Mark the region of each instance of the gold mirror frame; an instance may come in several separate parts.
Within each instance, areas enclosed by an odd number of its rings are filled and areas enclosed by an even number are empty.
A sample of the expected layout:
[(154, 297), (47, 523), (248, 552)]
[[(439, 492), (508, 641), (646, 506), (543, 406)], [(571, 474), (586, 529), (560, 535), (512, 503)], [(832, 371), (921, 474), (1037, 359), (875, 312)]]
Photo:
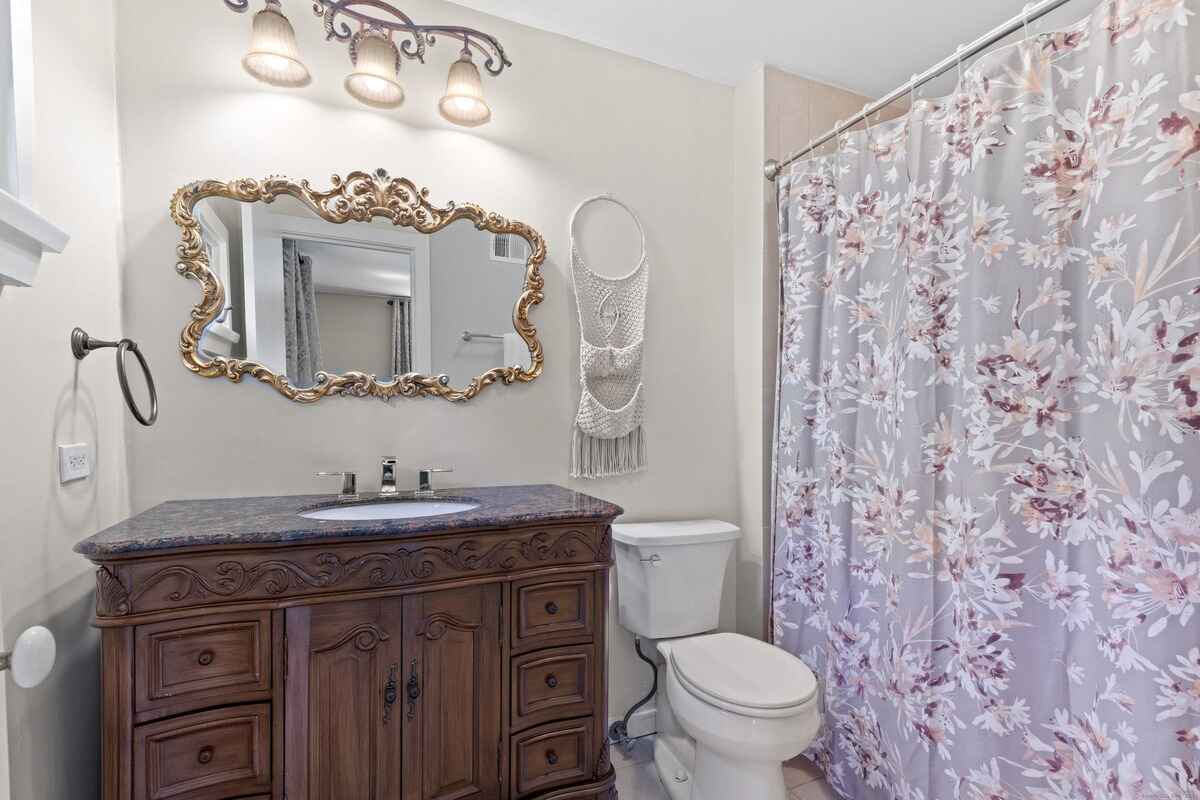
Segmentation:
[[(224, 377), (238, 384), (246, 374), (270, 386), (289, 399), (301, 403), (313, 403), (327, 396), (342, 394), (378, 398), (435, 396), (456, 402), (470, 400), (492, 383), (532, 382), (544, 369), (544, 353), (535, 328), (529, 321), (529, 310), (544, 299), (541, 268), (546, 256), (546, 242), (534, 228), (467, 203), (436, 207), (429, 202), (429, 191), (404, 178), (391, 178), (383, 169), (372, 173), (355, 171), (345, 177), (331, 176), (332, 189), (318, 192), (307, 180), (298, 183), (277, 175), (258, 181), (246, 178), (230, 182), (200, 181), (180, 187), (171, 200), (171, 216), (182, 232), (176, 268), (179, 275), (200, 282), (203, 293), (180, 337), (180, 353), (186, 367), (199, 376), (213, 378)], [(197, 349), (205, 329), (225, 309), (225, 288), (210, 269), (202, 243), (201, 229), (192, 210), (204, 198), (219, 197), (250, 203), (270, 203), (283, 194), (295, 198), (324, 220), (335, 223), (368, 222), (378, 217), (425, 234), (432, 234), (459, 220), (470, 220), (478, 230), (519, 235), (531, 244), (524, 287), (513, 313), (514, 328), (530, 348), (531, 360), (529, 370), (515, 366), (497, 367), (473, 379), (465, 389), (450, 387), (448, 375), (432, 376), (410, 373), (390, 382), (380, 382), (376, 376), (358, 372), (317, 374), (318, 383), (309, 389), (292, 386), (287, 378), (256, 362), (214, 355), (209, 361)]]

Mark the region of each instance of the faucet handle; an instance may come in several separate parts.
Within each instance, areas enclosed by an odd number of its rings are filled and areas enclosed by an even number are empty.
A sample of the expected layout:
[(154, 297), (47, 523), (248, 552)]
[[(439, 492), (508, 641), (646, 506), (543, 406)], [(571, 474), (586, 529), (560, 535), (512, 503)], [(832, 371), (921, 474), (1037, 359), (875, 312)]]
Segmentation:
[(433, 475), (437, 473), (450, 473), (454, 471), (452, 468), (445, 468), (425, 467), (418, 470), (418, 488), (413, 494), (418, 497), (430, 497), (434, 495), (434, 489), (432, 483)]
[(352, 471), (332, 471), (330, 472), (320, 472), (316, 473), (316, 477), (337, 477), (342, 479), (342, 487), (339, 495), (339, 499), (344, 500), (354, 500), (358, 499), (357, 483), (357, 473)]

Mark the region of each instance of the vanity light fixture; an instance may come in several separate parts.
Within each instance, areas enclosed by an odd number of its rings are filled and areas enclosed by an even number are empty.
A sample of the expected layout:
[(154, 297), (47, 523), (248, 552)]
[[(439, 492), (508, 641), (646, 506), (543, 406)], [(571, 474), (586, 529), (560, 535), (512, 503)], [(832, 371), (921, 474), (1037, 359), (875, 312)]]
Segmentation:
[(491, 118), (491, 109), (483, 98), (482, 80), (478, 69), (474, 63), (469, 49), (464, 47), (459, 58), (450, 68), (445, 96), (439, 101), (439, 109), (443, 118), (455, 124), (467, 127), (474, 127), (487, 123)]
[[(398, 79), (402, 57), (424, 63), (427, 49), (441, 36), (461, 43), (460, 57), (450, 68), (446, 93), (438, 104), (442, 117), (454, 124), (472, 128), (489, 122), (493, 113), (484, 99), (481, 74), (473, 58), (481, 55), (483, 68), (494, 78), (512, 64), (498, 40), (488, 33), (462, 26), (416, 24), (408, 15), (384, 0), (310, 0), (315, 15), (321, 18), (326, 38), (348, 44), (354, 69), (345, 80), (345, 88), (356, 99), (373, 107), (389, 109), (402, 105), (405, 93)], [(258, 79), (276, 86), (297, 87), (310, 83), (310, 73), (300, 60), (293, 27), (282, 11), (281, 0), (265, 0), (265, 7), (255, 15), (251, 48), (243, 61), (246, 70)], [(249, 10), (252, 0), (222, 0), (228, 8), (241, 14)]]
[(252, 26), (251, 44), (242, 61), (243, 67), (257, 79), (272, 85), (284, 87), (301, 87), (311, 82), (310, 72), (300, 59), (294, 30), (288, 18), (282, 13), (280, 0), (266, 0), (266, 6), (255, 15)]
[(345, 79), (345, 88), (354, 97), (364, 104), (378, 108), (387, 109), (397, 108), (403, 103), (405, 95), (399, 80), (401, 62), (398, 49), (387, 35), (377, 29), (368, 29), (355, 36), (351, 44), (351, 60), (355, 68)]

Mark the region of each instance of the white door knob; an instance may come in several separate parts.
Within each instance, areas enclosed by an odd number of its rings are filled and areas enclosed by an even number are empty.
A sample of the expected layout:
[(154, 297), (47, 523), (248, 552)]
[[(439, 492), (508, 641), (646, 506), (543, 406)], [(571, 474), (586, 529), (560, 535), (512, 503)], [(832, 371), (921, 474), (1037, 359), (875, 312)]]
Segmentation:
[(15, 683), (22, 688), (33, 688), (42, 683), (52, 671), (56, 657), (56, 643), (53, 635), (46, 627), (36, 626), (26, 630), (18, 637), (11, 653), (0, 653), (0, 671), (10, 668)]

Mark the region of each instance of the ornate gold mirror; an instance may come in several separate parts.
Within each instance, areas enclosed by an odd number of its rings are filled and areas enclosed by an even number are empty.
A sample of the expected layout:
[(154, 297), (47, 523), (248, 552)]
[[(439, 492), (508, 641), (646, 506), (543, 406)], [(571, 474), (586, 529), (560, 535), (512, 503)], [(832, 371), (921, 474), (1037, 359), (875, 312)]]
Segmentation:
[(228, 182), (202, 181), (183, 186), (172, 199), (172, 217), (182, 232), (177, 271), (201, 284), (202, 295), (181, 335), (180, 350), (185, 366), (198, 375), (240, 382), (247, 374), (296, 402), (309, 403), (337, 394), (386, 398), (432, 395), (455, 401), (468, 400), (493, 383), (530, 382), (541, 374), (545, 356), (528, 312), (543, 300), (545, 241), (533, 228), (470, 204), (431, 205), (428, 190), (382, 171), (333, 177), (328, 191), (281, 177)]

